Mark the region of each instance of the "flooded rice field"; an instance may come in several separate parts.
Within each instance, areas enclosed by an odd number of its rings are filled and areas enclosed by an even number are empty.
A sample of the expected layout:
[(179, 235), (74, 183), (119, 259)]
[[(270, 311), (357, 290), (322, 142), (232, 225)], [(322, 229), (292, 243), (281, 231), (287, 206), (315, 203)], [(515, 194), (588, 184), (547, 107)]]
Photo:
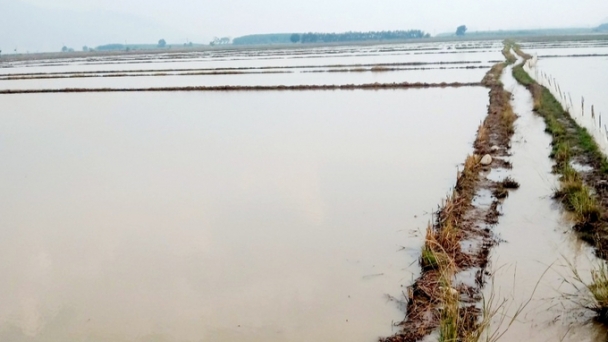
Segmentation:
[(6, 280), (0, 284), (0, 340), (7, 341), (312, 341), (372, 341), (392, 333), (392, 323), (402, 320), (404, 315), (396, 301), (415, 276), (423, 231), (433, 209), (453, 183), (457, 167), (469, 151), (475, 129), (487, 110), (487, 89), (480, 88), (412, 90), (303, 92), (71, 94), (12, 95), (3, 97), (0, 155), (5, 162), (1, 170), (0, 224), (4, 233), (0, 248), (0, 266)]
[(241, 86), (343, 85), (350, 84), (417, 82), (425, 83), (458, 82), (462, 83), (479, 82), (493, 63), (492, 61), (501, 60), (500, 45), (492, 41), (462, 44), (442, 44), (409, 46), (409, 44), (338, 48), (292, 49), (233, 50), (177, 54), (145, 55), (124, 55), (69, 59), (63, 58), (17, 61), (0, 63), (0, 90), (62, 89), (67, 88), (110, 89), (186, 87)]
[[(450, 299), (456, 295), (456, 314), (486, 320), (481, 305), (492, 297), (501, 310), (491, 318), (489, 332), (505, 330), (500, 341), (606, 341), (606, 329), (593, 321), (593, 312), (573, 302), (572, 266), (586, 282), (599, 262), (593, 249), (573, 231), (573, 219), (553, 196), (560, 183), (551, 158), (552, 142), (542, 118), (533, 111), (534, 95), (512, 77), (513, 67), (505, 65), (501, 41), (316, 47), (219, 49), (198, 52), (101, 54), (69, 58), (58, 55), (41, 59), (0, 59), (0, 157), (4, 162), (0, 172), (0, 267), (6, 280), (0, 284), (0, 341), (31, 342), (80, 341), (104, 342), (287, 341), (347, 341), (352, 342), (437, 340), (444, 330)], [(522, 50), (540, 57), (527, 61), (527, 71), (553, 92), (581, 124), (587, 125), (602, 148), (608, 148), (608, 129), (602, 134), (603, 97), (608, 45), (601, 41), (524, 43)], [(435, 254), (431, 241), (456, 250)], [(459, 266), (444, 272), (443, 256)], [(16, 94), (19, 90), (58, 91), (53, 93)], [(425, 333), (406, 331), (412, 326)]]
[(75, 58), (62, 58), (16, 61), (0, 64), (0, 73), (36, 72), (109, 70), (158, 69), (202, 68), (267, 67), (277, 66), (286, 67), (297, 67), (334, 64), (365, 64), (423, 62), (459, 62), (498, 60), (502, 59), (500, 52), (502, 46), (500, 42), (493, 41), (487, 42), (402, 44), (392, 44), (386, 45), (308, 48), (258, 49), (217, 49), (200, 52), (153, 54), (144, 54), (133, 51), (129, 54)]
[(214, 75), (182, 75), (127, 77), (52, 78), (46, 79), (14, 80), (0, 80), (0, 90), (62, 89), (66, 88), (111, 89), (183, 87), (192, 87), (203, 86), (207, 87), (224, 86), (268, 86), (331, 85), (366, 84), (379, 83), (383, 84), (404, 82), (413, 83), (422, 82), (426, 83), (457, 82), (465, 83), (479, 82), (487, 71), (487, 67), (474, 69), (460, 69), (402, 70), (375, 72), (371, 71), (361, 72), (311, 72), (254, 74)]

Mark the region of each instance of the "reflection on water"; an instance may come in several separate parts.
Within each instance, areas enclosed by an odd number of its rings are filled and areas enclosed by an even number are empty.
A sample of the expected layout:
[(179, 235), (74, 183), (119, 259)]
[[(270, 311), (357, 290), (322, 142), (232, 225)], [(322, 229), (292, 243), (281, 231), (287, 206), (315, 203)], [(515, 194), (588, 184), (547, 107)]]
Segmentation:
[(422, 231), (437, 203), (453, 184), (457, 166), (469, 151), (476, 127), (486, 112), (487, 90), (482, 88), (392, 91), (262, 92), (253, 93), (59, 94), (3, 96), (0, 131), (0, 226), (3, 234), (0, 243), (0, 341), (10, 341), (369, 341), (391, 334), (391, 324), (404, 318), (394, 302), (387, 301), (386, 294), (401, 298), (403, 288), (415, 277)]

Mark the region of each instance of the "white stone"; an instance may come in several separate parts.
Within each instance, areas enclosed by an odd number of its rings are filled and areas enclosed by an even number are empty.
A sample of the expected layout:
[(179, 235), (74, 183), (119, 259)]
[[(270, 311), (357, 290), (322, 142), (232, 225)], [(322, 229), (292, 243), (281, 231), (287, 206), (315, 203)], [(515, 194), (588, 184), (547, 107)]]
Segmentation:
[(496, 151), (500, 150), (500, 147), (499, 147), (495, 145), (491, 147), (491, 151), (495, 152)]
[(487, 166), (491, 164), (493, 160), (491, 156), (488, 154), (487, 154), (481, 159), (480, 164), (484, 166)]

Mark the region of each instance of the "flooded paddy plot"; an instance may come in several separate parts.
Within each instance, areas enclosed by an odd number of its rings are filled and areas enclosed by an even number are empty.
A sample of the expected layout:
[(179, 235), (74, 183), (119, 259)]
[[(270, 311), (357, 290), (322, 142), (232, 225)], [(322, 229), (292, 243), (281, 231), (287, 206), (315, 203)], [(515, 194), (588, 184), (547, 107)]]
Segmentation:
[(467, 83), (479, 82), (487, 70), (483, 69), (435, 69), (431, 70), (404, 70), (373, 72), (323, 72), (307, 73), (303, 72), (291, 73), (215, 75), (184, 75), (121, 77), (54, 78), (46, 79), (14, 80), (0, 80), (0, 90), (64, 89), (68, 88), (109, 89), (150, 88), (213, 86), (285, 86), (308, 85), (337, 85), (383, 83), (399, 83), (404, 82), (415, 83), (419, 82), (430, 83), (452, 82)]
[(416, 275), (423, 230), (438, 202), (453, 185), (457, 166), (469, 152), (477, 125), (485, 115), (488, 98), (485, 88), (427, 89), (422, 90), (222, 93), (112, 93), (18, 95), (2, 96), (0, 155), (5, 164), (0, 170), (0, 226), (4, 232), (0, 245), (0, 265), (6, 281), (0, 283), (0, 340), (17, 341), (89, 340), (94, 341), (373, 341), (392, 332), (391, 323), (403, 319), (403, 312), (387, 295), (397, 298)]
[(524, 42), (520, 44), (522, 49), (532, 55), (536, 55), (547, 58), (553, 57), (579, 56), (601, 54), (608, 54), (608, 40), (592, 40), (588, 41), (566, 41), (544, 42)]
[(107, 56), (60, 58), (4, 62), (0, 61), (0, 74), (26, 72), (78, 71), (105, 70), (129, 70), (146, 68), (151, 69), (208, 68), (288, 66), (322, 65), (327, 64), (358, 64), (431, 61), (464, 61), (473, 60), (484, 61), (501, 59), (500, 49), (502, 48), (500, 42), (471, 42), (462, 44), (446, 43), (418, 43), (375, 45), (371, 46), (359, 45), (339, 47), (307, 47), (275, 49), (271, 48), (261, 49), (246, 47), (222, 50), (212, 50), (196, 52), (117, 54)]
[(436, 43), (428, 44), (404, 44), (369, 46), (354, 46), (339, 48), (261, 49), (246, 48), (217, 51), (212, 50), (204, 52), (125, 55), (115, 55), (85, 58), (81, 57), (4, 62), (0, 58), (0, 75), (29, 73), (78, 72), (106, 71), (115, 70), (125, 72), (135, 70), (150, 69), (155, 70), (200, 69), (253, 68), (297, 67), (333, 65), (355, 65), (433, 62), (459, 63), (470, 62), (486, 63), (501, 59), (500, 46), (489, 42), (475, 42), (461, 45)]
[(473, 83), (481, 80), (491, 65), (490, 61), (501, 58), (500, 48), (491, 42), (473, 42), (464, 44), (406, 44), (299, 49), (240, 49), (204, 52), (125, 55), (47, 59), (40, 61), (15, 61), (2, 63), (0, 70), (0, 90), (28, 90), (76, 88), (81, 89), (121, 89), (241, 86), (290, 86), (327, 85), (409, 83)]
[[(608, 99), (605, 95), (605, 91), (608, 87), (608, 56), (584, 57), (540, 58), (529, 72), (530, 76), (534, 77), (537, 81), (547, 87), (569, 112), (578, 124), (586, 128), (595, 139), (604, 153), (608, 153), (608, 133), (606, 124), (608, 124)], [(608, 53), (606, 49), (595, 48), (588, 53)], [(568, 48), (572, 55), (580, 52), (578, 48)]]

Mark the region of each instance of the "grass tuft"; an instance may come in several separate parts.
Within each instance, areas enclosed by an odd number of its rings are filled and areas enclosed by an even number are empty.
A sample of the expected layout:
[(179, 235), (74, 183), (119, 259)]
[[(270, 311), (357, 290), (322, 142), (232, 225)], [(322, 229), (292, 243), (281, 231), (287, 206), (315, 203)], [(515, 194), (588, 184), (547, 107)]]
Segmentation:
[(568, 164), (564, 164), (560, 171), (561, 175), (560, 180), (560, 188), (556, 193), (556, 197), (560, 199), (567, 210), (573, 213), (575, 221), (579, 229), (587, 229), (598, 221), (601, 215), (601, 208), (596, 198), (589, 187), (585, 185), (581, 176)]
[(520, 186), (520, 184), (512, 178), (510, 177), (506, 177), (501, 183), (504, 188), (507, 189), (518, 189)]
[(608, 267), (604, 261), (597, 265), (590, 271), (591, 281), (585, 281), (579, 271), (573, 263), (566, 259), (565, 260), (573, 276), (568, 277), (564, 277), (564, 281), (572, 286), (577, 291), (574, 293), (562, 293), (562, 296), (566, 299), (574, 302), (584, 308), (594, 311), (596, 315), (595, 319), (604, 324), (608, 324)]

